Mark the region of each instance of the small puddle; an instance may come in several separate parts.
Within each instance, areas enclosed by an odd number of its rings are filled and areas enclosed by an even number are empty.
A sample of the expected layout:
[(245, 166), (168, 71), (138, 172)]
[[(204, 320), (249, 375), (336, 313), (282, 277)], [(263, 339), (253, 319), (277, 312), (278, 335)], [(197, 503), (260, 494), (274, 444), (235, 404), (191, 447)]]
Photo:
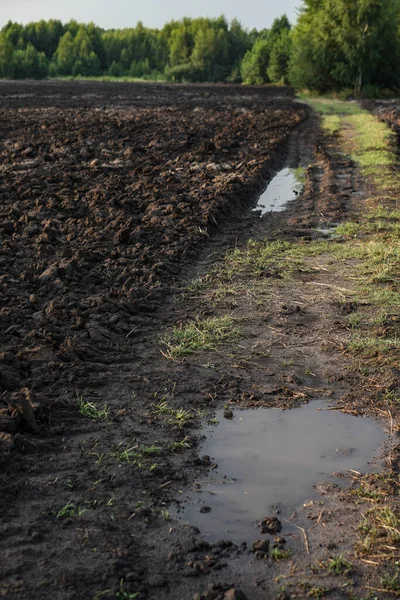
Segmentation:
[(296, 199), (303, 191), (305, 178), (305, 170), (300, 167), (296, 169), (285, 168), (278, 172), (268, 185), (266, 189), (260, 196), (258, 200), (257, 205), (253, 210), (256, 211), (261, 211), (261, 215), (271, 212), (277, 212), (285, 210), (287, 203)]
[(295, 508), (307, 500), (320, 496), (313, 486), (319, 483), (329, 481), (345, 486), (348, 480), (332, 475), (351, 470), (367, 473), (370, 462), (388, 436), (373, 420), (329, 410), (326, 401), (314, 401), (298, 408), (284, 411), (275, 409), (235, 410), (233, 420), (224, 419), (222, 410), (217, 415), (220, 424), (207, 426), (204, 432), (207, 438), (200, 450), (201, 455), (207, 454), (219, 465), (200, 486), (177, 516), (186, 522), (199, 527), (205, 538), (211, 542), (227, 537), (233, 541), (252, 543), (257, 537), (258, 531), (254, 525), (265, 516), (270, 516), (274, 506), (282, 505), (286, 508)]
[(337, 235), (336, 230), (338, 226), (338, 224), (330, 224), (332, 225), (327, 225), (314, 228), (316, 229), (314, 230), (326, 236), (333, 237), (337, 237)]

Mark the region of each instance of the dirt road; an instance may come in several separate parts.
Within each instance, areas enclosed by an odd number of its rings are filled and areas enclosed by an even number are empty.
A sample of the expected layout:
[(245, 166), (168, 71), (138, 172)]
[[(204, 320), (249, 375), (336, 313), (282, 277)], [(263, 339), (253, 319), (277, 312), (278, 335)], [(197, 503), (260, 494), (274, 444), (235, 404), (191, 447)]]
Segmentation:
[[(0, 83), (1, 147), (0, 283), (2, 288), (0, 378), (1, 484), (0, 597), (12, 599), (143, 598), (190, 599), (323, 597), (357, 598), (357, 587), (377, 578), (362, 562), (339, 561), (338, 570), (319, 566), (353, 552), (360, 498), (330, 482), (318, 486), (322, 496), (298, 505), (289, 497), (275, 513), (258, 515), (269, 538), (254, 526), (254, 542), (267, 539), (269, 543), (253, 547), (222, 533), (220, 541), (207, 541), (201, 530), (179, 518), (187, 500), (215, 470), (214, 459), (201, 453), (201, 426), (225, 406), (226, 418), (236, 418), (239, 407), (292, 408), (321, 398), (347, 412), (378, 415), (368, 402), (370, 388), (342, 349), (349, 339), (348, 316), (358, 310), (346, 269), (333, 263), (329, 250), (309, 251), (312, 243), (327, 244), (329, 227), (364, 211), (365, 179), (351, 157), (339, 152), (337, 139), (322, 132), (309, 107), (295, 100), (290, 90), (233, 86), (181, 86), (63, 83)], [(283, 167), (302, 168), (303, 192), (284, 212), (269, 212), (263, 217), (251, 210), (268, 181)]]

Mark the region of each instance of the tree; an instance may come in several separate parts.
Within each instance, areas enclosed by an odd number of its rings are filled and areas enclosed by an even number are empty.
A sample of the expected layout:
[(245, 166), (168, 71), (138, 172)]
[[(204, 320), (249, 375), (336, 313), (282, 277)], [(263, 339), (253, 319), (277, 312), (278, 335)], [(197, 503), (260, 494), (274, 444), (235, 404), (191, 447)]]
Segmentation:
[(230, 74), (229, 81), (240, 81), (240, 64), (246, 52), (251, 48), (252, 44), (250, 37), (247, 31), (243, 29), (241, 24), (237, 19), (233, 19), (230, 26), (229, 35), (229, 60)]
[(0, 78), (9, 78), (13, 77), (14, 73), (14, 50), (13, 46), (11, 42), (4, 33), (0, 33)]
[(188, 30), (184, 26), (180, 26), (172, 31), (171, 34), (169, 46), (170, 54), (170, 58), (169, 62), (172, 67), (176, 66), (180, 64), (185, 64), (190, 62), (192, 52), (194, 43), (193, 38)]
[(16, 50), (14, 53), (14, 77), (21, 79), (27, 78), (36, 79), (41, 79), (47, 76), (48, 70), (48, 65), (46, 57), (43, 52), (38, 52), (30, 42), (24, 50)]
[(267, 69), (270, 57), (270, 45), (268, 39), (259, 39), (254, 44), (253, 48), (246, 53), (241, 64), (241, 75), (244, 84), (261, 84), (268, 83)]
[(194, 69), (201, 73), (201, 76), (204, 81), (222, 81), (229, 75), (229, 66), (228, 62), (229, 44), (226, 31), (222, 28), (216, 30), (211, 25), (198, 30), (195, 39), (195, 45), (192, 54), (191, 61)]
[(55, 60), (54, 61), (57, 72), (61, 75), (68, 75), (72, 74), (73, 69), (76, 59), (77, 59), (75, 47), (74, 40), (71, 33), (67, 31), (60, 40), (57, 50), (54, 56)]
[(299, 20), (293, 36), (293, 46), (294, 50), (289, 69), (291, 82), (298, 87), (306, 87), (321, 92), (346, 88), (352, 88), (355, 93), (361, 93), (363, 89), (389, 87), (397, 87), (400, 83), (398, 64), (400, 56), (400, 39), (399, 35), (400, 15), (400, 3), (396, 0), (305, 0)]
[(289, 29), (283, 29), (281, 33), (275, 42), (271, 50), (267, 73), (269, 79), (272, 83), (285, 85), (289, 83), (289, 63), (291, 55), (292, 45), (292, 41)]

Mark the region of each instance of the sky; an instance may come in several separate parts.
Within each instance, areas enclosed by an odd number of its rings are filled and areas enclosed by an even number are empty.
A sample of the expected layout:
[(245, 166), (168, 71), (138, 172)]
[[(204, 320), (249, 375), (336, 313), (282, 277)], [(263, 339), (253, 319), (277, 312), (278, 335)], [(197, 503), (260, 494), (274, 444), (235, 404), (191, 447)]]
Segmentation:
[(22, 23), (43, 19), (47, 20), (52, 18), (59, 19), (65, 22), (73, 18), (80, 22), (86, 23), (91, 21), (103, 28), (121, 28), (135, 26), (140, 19), (146, 27), (160, 28), (168, 21), (186, 16), (193, 17), (217, 17), (223, 14), (230, 20), (235, 17), (239, 19), (244, 27), (261, 29), (270, 26), (275, 18), (286, 13), (291, 23), (295, 23), (297, 16), (297, 9), (302, 5), (302, 0), (203, 0), (189, 3), (183, 0), (0, 0), (0, 28), (10, 20)]

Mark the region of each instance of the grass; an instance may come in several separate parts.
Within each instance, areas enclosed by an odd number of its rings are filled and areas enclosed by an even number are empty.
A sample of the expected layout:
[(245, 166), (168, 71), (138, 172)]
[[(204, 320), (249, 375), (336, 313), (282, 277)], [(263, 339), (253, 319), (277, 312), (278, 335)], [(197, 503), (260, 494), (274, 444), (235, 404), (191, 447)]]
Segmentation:
[(88, 418), (96, 420), (105, 420), (109, 419), (110, 415), (110, 408), (106, 405), (101, 409), (97, 408), (95, 404), (91, 402), (84, 401), (82, 396), (78, 397), (78, 402), (79, 410), (80, 414)]
[(397, 569), (394, 574), (386, 573), (381, 577), (381, 584), (384, 590), (392, 592), (400, 592), (400, 583), (399, 572)]
[(303, 260), (304, 255), (301, 250), (302, 244), (294, 244), (284, 241), (276, 241), (272, 242), (266, 241), (258, 242), (250, 239), (243, 248), (237, 248), (228, 253), (225, 257), (224, 263), (222, 267), (222, 273), (226, 278), (235, 277), (241, 273), (257, 277), (264, 274), (268, 270), (272, 271), (266, 274), (276, 278), (281, 277), (287, 279), (291, 277), (294, 272), (309, 270), (309, 268)]
[(165, 334), (161, 341), (166, 348), (165, 357), (172, 359), (199, 351), (214, 350), (222, 343), (237, 340), (239, 334), (239, 330), (232, 317), (225, 315), (225, 316), (202, 319), (197, 319), (175, 327)]
[(314, 586), (310, 583), (308, 581), (304, 581), (299, 584), (299, 588), (300, 586), (306, 593), (306, 594), (305, 598), (322, 598), (329, 594), (330, 590), (330, 588), (326, 588), (318, 586)]
[(341, 555), (329, 559), (327, 566), (328, 570), (335, 575), (339, 575), (343, 574), (348, 573), (352, 570), (352, 564), (348, 561)]
[(271, 549), (270, 555), (272, 559), (272, 560), (277, 561), (285, 559), (289, 557), (290, 555), (290, 550), (284, 550), (278, 547), (276, 547)]
[(169, 450), (172, 452), (180, 452), (191, 447), (191, 443), (189, 437), (185, 436), (182, 440), (173, 442), (169, 445)]
[[(113, 454), (116, 459), (122, 462), (126, 462), (133, 465), (141, 467), (142, 466), (141, 459), (160, 455), (162, 452), (162, 448), (155, 443), (154, 444), (147, 446), (143, 444), (137, 444), (131, 447), (127, 447), (123, 448), (120, 444), (117, 449)], [(155, 470), (151, 468), (154, 465), (150, 465), (150, 470)]]
[[(161, 400), (154, 408), (154, 413), (158, 416), (165, 417), (168, 424), (183, 427), (196, 419), (200, 419), (206, 416), (206, 412), (196, 409), (189, 410), (182, 407), (177, 409), (171, 408), (167, 400)], [(182, 442), (189, 443), (186, 436)]]
[(117, 591), (116, 596), (117, 600), (133, 600), (139, 597), (139, 592), (129, 592), (124, 589), (124, 580), (122, 579), (121, 578), (120, 583), (119, 590)]
[(400, 559), (400, 518), (399, 511), (397, 506), (391, 506), (388, 499), (392, 493), (398, 494), (399, 488), (399, 484), (398, 480), (382, 475), (378, 475), (379, 482), (375, 477), (375, 483), (380, 483), (381, 487), (370, 492), (368, 488), (360, 491), (360, 497), (372, 504), (372, 508), (363, 514), (363, 519), (359, 525), (358, 530), (359, 539), (355, 549), (359, 556), (373, 555), (375, 560), (379, 560), (388, 565), (391, 559), (396, 565)]
[(68, 502), (68, 503), (58, 510), (55, 515), (57, 519), (61, 519), (71, 517), (80, 517), (85, 511), (85, 509), (80, 508), (70, 502)]
[(358, 336), (360, 337), (354, 337), (348, 344), (348, 350), (367, 358), (370, 357), (375, 357), (388, 354), (391, 351), (397, 350), (400, 346), (400, 339), (383, 338), (374, 336), (364, 337)]

